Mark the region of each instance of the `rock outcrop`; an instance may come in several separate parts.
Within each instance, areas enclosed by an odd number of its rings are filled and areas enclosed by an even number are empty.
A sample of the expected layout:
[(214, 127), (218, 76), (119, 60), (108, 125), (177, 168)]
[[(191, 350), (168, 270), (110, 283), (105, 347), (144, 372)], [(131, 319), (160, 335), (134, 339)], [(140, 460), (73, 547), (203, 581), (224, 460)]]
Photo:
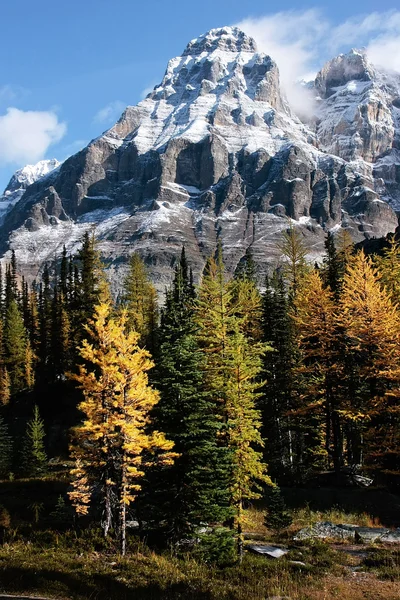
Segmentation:
[(32, 275), (65, 246), (73, 252), (84, 231), (94, 227), (116, 291), (123, 275), (129, 255), (136, 250), (142, 255), (160, 292), (166, 287), (183, 243), (196, 275), (200, 273), (207, 256), (214, 251), (218, 240), (222, 241), (227, 267), (231, 272), (250, 247), (262, 273), (276, 256), (277, 241), (291, 218), (309, 243), (311, 261), (321, 255), (325, 231), (348, 227), (355, 241), (385, 235), (397, 227), (397, 217), (389, 203), (398, 195), (398, 172), (389, 165), (399, 132), (393, 120), (397, 113), (395, 98), (383, 106), (371, 99), (376, 89), (390, 97), (389, 84), (383, 87), (361, 53), (333, 60), (320, 73), (314, 85), (321, 97), (318, 118), (312, 127), (303, 124), (292, 111), (280, 88), (278, 67), (270, 57), (257, 51), (255, 41), (237, 28), (215, 29), (191, 42), (180, 57), (170, 60), (163, 80), (139, 105), (126, 108), (118, 123), (51, 173), (32, 183), (6, 215), (0, 230), (0, 251), (15, 249), (19, 263)]

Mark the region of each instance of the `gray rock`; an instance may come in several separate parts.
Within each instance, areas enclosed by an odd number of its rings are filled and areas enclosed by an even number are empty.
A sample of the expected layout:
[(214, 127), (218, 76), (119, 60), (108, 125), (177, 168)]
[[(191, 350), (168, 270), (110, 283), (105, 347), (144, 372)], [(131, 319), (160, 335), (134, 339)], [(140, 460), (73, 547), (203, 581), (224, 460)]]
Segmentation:
[[(139, 251), (158, 290), (162, 293), (171, 280), (183, 244), (197, 280), (208, 256), (214, 253), (219, 239), (222, 243), (227, 271), (231, 274), (250, 247), (262, 278), (271, 263), (281, 259), (277, 244), (290, 216), (311, 249), (307, 258), (312, 262), (323, 254), (326, 230), (346, 227), (356, 242), (385, 235), (397, 228), (397, 216), (386, 200), (400, 199), (400, 169), (396, 167), (400, 136), (394, 115), (400, 87), (380, 79), (361, 53), (354, 52), (331, 61), (318, 75), (315, 88), (321, 96), (319, 118), (307, 129), (292, 111), (281, 90), (278, 69), (272, 58), (258, 51), (254, 40), (236, 28), (215, 29), (189, 43), (182, 56), (169, 62), (163, 80), (140, 104), (126, 109), (116, 124), (48, 175), (17, 189), (13, 183), (8, 191), (16, 189), (16, 205), (5, 200), (0, 210), (4, 220), (0, 228), (0, 254), (14, 248), (18, 262), (28, 281), (36, 277), (45, 264), (61, 254), (63, 245), (72, 253), (86, 230), (94, 230), (99, 240), (99, 248), (109, 270), (113, 293), (119, 293), (131, 253)], [(347, 108), (355, 109), (356, 119), (345, 119)]]
[(335, 539), (339, 540), (352, 539), (354, 540), (355, 536), (355, 530), (350, 526), (346, 526), (336, 525), (330, 522), (319, 522), (312, 526), (302, 529), (294, 536), (294, 540), (298, 541), (310, 539)]
[(246, 546), (246, 548), (253, 553), (263, 555), (271, 558), (278, 559), (287, 554), (289, 551), (288, 549), (281, 547), (266, 545), (257, 545), (251, 544)]
[(397, 529), (393, 531), (389, 531), (388, 533), (383, 534), (381, 538), (378, 540), (382, 543), (393, 543), (400, 544), (400, 528), (397, 528)]
[(126, 528), (129, 529), (137, 529), (141, 526), (140, 525), (139, 521), (135, 520), (131, 520), (126, 522)]
[(355, 531), (355, 535), (356, 541), (366, 543), (372, 543), (378, 541), (380, 541), (383, 536), (389, 534), (391, 530), (383, 528), (359, 527)]

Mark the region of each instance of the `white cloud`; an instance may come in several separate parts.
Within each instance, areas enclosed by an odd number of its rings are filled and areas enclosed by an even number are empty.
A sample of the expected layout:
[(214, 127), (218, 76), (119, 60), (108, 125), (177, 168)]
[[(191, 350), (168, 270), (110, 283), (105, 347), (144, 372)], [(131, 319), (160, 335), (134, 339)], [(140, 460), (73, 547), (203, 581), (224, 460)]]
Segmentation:
[(259, 49), (272, 57), (278, 65), (282, 83), (290, 102), (295, 110), (305, 113), (312, 111), (311, 98), (307, 90), (295, 84), (299, 79), (310, 80), (325, 62), (341, 52), (347, 52), (353, 47), (365, 47), (368, 56), (372, 63), (400, 72), (400, 11), (395, 10), (359, 15), (338, 24), (332, 24), (318, 8), (304, 11), (287, 11), (267, 15), (261, 18), (248, 18), (237, 24), (241, 28), (256, 39)]
[(113, 124), (121, 115), (121, 114), (127, 105), (121, 101), (117, 100), (112, 102), (111, 102), (97, 112), (93, 119), (95, 123), (108, 124)]
[(23, 111), (12, 107), (7, 109), (6, 115), (0, 115), (0, 165), (13, 164), (21, 165), (28, 163), (36, 163), (44, 157), (50, 145), (59, 142), (66, 133), (66, 124), (59, 121), (57, 115), (51, 111)]
[(315, 56), (314, 51), (316, 43), (323, 38), (329, 28), (329, 24), (316, 9), (304, 11), (292, 11), (282, 12), (256, 19), (248, 18), (237, 25), (256, 40), (259, 50), (271, 56), (278, 65), (282, 82), (289, 100), (295, 110), (300, 111), (311, 109), (311, 97), (305, 88), (295, 84), (300, 79), (305, 79), (309, 77), (310, 71), (315, 71)]
[(386, 36), (381, 36), (371, 41), (367, 48), (367, 53), (373, 63), (377, 65), (385, 67), (388, 69), (400, 72), (400, 27), (398, 36), (384, 35)]

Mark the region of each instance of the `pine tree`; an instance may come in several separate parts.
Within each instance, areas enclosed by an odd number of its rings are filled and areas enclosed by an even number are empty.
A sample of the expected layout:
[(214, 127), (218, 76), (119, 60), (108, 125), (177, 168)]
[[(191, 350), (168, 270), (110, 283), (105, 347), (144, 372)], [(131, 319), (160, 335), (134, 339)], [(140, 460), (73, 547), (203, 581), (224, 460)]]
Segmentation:
[(262, 318), (263, 334), (263, 341), (273, 348), (273, 352), (266, 352), (263, 357), (263, 377), (266, 381), (261, 398), (258, 403), (262, 414), (262, 434), (265, 444), (265, 459), (269, 466), (271, 474), (275, 479), (292, 481), (294, 472), (296, 468), (294, 450), (294, 432), (296, 425), (290, 416), (290, 412), (295, 403), (296, 378), (295, 369), (298, 359), (298, 351), (286, 291), (281, 271), (274, 271), (272, 278), (267, 278), (263, 298), (263, 314)]
[(11, 469), (12, 455), (12, 439), (8, 432), (8, 428), (2, 416), (0, 414), (0, 478), (2, 479), (7, 478), (9, 474)]
[(188, 267), (183, 249), (171, 289), (167, 293), (165, 306), (162, 312), (161, 327), (159, 333), (159, 361), (156, 371), (157, 386), (161, 394), (155, 413), (158, 425), (174, 443), (174, 448), (179, 455), (172, 466), (156, 473), (159, 505), (162, 509), (160, 519), (167, 519), (170, 535), (178, 540), (190, 532), (203, 521), (220, 523), (229, 517), (229, 506), (226, 449), (219, 446), (217, 440), (220, 424), (215, 417), (214, 404), (204, 385), (203, 379), (204, 361), (196, 340), (196, 326), (194, 320), (194, 302)]
[(140, 334), (140, 339), (138, 343), (154, 354), (155, 346), (155, 336), (158, 318), (157, 301), (157, 297), (155, 289), (149, 280), (146, 272), (145, 265), (137, 253), (135, 253), (130, 257), (128, 274), (125, 279), (121, 305), (126, 310), (128, 317), (128, 327)]
[(27, 379), (26, 369), (27, 351), (27, 334), (20, 311), (15, 300), (11, 300), (6, 313), (4, 329), (4, 358), (10, 382), (11, 393), (19, 392), (29, 386)]
[(44, 444), (45, 433), (44, 424), (40, 417), (38, 405), (35, 405), (34, 409), (33, 416), (27, 423), (26, 431), (22, 446), (21, 457), (21, 470), (24, 475), (31, 477), (42, 476), (47, 470), (47, 457)]
[(150, 412), (159, 400), (158, 393), (148, 385), (147, 372), (153, 365), (148, 352), (138, 346), (139, 334), (131, 330), (127, 334), (126, 313), (115, 318), (110, 318), (111, 304), (105, 302), (96, 306), (94, 317), (87, 331), (91, 340), (84, 340), (79, 353), (88, 366), (80, 366), (80, 372), (74, 378), (83, 390), (84, 398), (79, 407), (84, 416), (84, 423), (75, 430), (75, 442), (70, 451), (77, 464), (73, 472), (73, 490), (69, 496), (79, 514), (86, 514), (91, 500), (91, 487), (95, 483), (100, 484), (105, 512), (103, 527), (106, 536), (113, 522), (117, 522), (122, 554), (126, 552), (126, 508), (136, 499), (146, 467), (152, 462), (146, 458), (148, 452), (166, 451), (160, 454), (160, 461), (170, 462), (173, 455), (169, 452), (173, 444), (165, 439), (165, 435), (157, 431), (148, 432), (151, 425)]
[(266, 527), (277, 531), (278, 532), (290, 526), (292, 522), (292, 516), (288, 513), (284, 499), (282, 496), (280, 488), (277, 485), (268, 487), (266, 494), (265, 502), (267, 510), (264, 522)]
[(324, 263), (322, 273), (323, 278), (325, 285), (329, 287), (329, 288), (334, 295), (337, 301), (340, 294), (341, 284), (343, 276), (341, 261), (338, 255), (336, 248), (333, 233), (328, 232), (325, 242), (326, 255), (323, 262)]

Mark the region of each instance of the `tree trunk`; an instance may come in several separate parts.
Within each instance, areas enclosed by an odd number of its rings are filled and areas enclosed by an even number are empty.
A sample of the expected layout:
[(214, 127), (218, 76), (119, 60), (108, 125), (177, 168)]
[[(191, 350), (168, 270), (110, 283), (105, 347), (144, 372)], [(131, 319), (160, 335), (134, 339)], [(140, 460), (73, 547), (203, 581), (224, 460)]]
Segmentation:
[(108, 475), (106, 476), (105, 491), (105, 519), (103, 525), (103, 529), (104, 537), (107, 537), (109, 531), (112, 525), (112, 518), (111, 495), (111, 489), (109, 484), (107, 483)]
[(125, 503), (126, 495), (126, 478), (125, 465), (122, 468), (121, 494), (120, 501), (120, 535), (121, 555), (125, 557), (126, 551), (126, 501)]

